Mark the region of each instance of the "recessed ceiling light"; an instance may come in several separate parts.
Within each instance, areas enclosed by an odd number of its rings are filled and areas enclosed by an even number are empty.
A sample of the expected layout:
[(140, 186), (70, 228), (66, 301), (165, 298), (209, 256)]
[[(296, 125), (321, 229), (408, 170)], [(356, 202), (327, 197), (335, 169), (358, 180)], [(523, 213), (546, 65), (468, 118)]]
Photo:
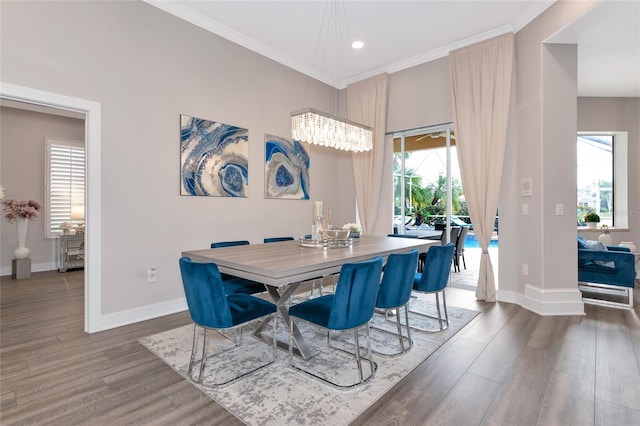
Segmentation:
[(361, 49), (364, 45), (365, 44), (361, 41), (354, 41), (352, 44), (352, 48), (357, 49)]

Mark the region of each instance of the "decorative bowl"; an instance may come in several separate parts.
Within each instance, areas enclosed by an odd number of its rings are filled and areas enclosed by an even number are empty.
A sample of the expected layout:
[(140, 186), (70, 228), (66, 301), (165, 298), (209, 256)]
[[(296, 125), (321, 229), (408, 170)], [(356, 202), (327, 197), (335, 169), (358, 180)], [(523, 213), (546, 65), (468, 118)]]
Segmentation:
[(328, 229), (324, 231), (327, 238), (328, 239), (342, 239), (340, 240), (347, 239), (349, 236), (350, 230), (346, 229)]

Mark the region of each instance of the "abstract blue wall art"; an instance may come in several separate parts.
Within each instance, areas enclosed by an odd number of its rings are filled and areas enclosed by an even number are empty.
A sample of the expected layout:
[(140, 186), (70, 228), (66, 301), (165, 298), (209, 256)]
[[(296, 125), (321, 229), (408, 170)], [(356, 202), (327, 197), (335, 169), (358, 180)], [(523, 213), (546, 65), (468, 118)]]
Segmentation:
[(297, 141), (265, 134), (265, 198), (271, 198), (309, 200), (309, 169), (310, 161), (309, 156), (302, 144)]
[(185, 115), (181, 115), (181, 140), (180, 144), (181, 160), (181, 195), (199, 196), (248, 197), (248, 130), (238, 127)]

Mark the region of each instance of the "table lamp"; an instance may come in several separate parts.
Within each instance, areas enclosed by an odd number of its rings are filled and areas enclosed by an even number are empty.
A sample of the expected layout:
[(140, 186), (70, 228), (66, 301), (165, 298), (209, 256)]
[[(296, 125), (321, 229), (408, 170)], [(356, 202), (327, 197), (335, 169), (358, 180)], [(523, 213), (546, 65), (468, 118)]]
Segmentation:
[(84, 205), (71, 205), (71, 219), (77, 221), (76, 230), (77, 235), (84, 235)]

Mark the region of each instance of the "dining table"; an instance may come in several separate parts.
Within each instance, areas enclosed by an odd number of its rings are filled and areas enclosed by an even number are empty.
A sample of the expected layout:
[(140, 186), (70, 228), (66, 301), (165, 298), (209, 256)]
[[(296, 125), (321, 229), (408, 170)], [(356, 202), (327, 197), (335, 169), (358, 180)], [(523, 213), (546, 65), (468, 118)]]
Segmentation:
[[(424, 254), (432, 244), (439, 244), (438, 240), (403, 238), (367, 235), (348, 240), (348, 245), (333, 248), (320, 244), (316, 247), (309, 247), (297, 240), (263, 244), (255, 244), (209, 249), (190, 250), (182, 252), (182, 256), (186, 256), (195, 261), (216, 263), (221, 273), (227, 274), (256, 281), (264, 284), (268, 293), (276, 305), (279, 313), (285, 324), (289, 325), (288, 305), (294, 292), (303, 282), (339, 273), (343, 264), (367, 260), (380, 255), (384, 260), (389, 254), (404, 252), (415, 249)], [(293, 324), (294, 353), (307, 360), (312, 355), (297, 326)], [(253, 334), (267, 342), (272, 343), (271, 337), (262, 333), (267, 321), (264, 321)], [(289, 350), (288, 342), (277, 341), (277, 346)]]

